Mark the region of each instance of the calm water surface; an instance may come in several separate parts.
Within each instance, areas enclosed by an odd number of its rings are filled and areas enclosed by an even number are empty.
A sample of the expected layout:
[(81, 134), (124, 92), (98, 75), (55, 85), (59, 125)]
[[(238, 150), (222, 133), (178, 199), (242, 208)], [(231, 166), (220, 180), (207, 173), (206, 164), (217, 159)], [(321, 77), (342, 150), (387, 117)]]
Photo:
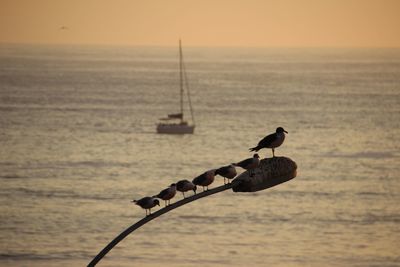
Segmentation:
[[(140, 229), (123, 241), (100, 262), (102, 266), (400, 266), (400, 141), (400, 49), (281, 49), (185, 48), (184, 53), (189, 77), (197, 125), (195, 135), (173, 136), (155, 134), (155, 122), (167, 113), (177, 111), (178, 99), (178, 53), (177, 48), (82, 47), (0, 45), (0, 266), (85, 266), (106, 244), (127, 227), (143, 217), (144, 211), (130, 203), (131, 199), (157, 193), (171, 183), (181, 179), (191, 179), (204, 171), (251, 156), (247, 149), (278, 126), (284, 127), (289, 133), (283, 146), (277, 149), (276, 154), (292, 158), (298, 165), (298, 178), (268, 190), (255, 193), (235, 193), (228, 191), (192, 203), (163, 216)], [(260, 151), (263, 157), (272, 155), (270, 151)], [(221, 185), (223, 180), (218, 178), (213, 186)]]

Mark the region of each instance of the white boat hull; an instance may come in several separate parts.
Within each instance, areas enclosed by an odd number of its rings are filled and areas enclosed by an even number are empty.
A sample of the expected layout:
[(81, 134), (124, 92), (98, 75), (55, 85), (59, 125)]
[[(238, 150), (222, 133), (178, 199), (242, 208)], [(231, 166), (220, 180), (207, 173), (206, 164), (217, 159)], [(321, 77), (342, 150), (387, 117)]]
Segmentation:
[(182, 124), (158, 124), (157, 127), (157, 133), (164, 134), (193, 134), (195, 126), (194, 125)]

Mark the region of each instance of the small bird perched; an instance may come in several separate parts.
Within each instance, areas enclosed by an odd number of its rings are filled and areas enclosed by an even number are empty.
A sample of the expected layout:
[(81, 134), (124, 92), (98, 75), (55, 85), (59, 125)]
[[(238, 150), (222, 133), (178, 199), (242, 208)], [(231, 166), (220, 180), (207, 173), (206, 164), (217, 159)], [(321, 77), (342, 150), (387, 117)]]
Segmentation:
[(282, 128), (283, 127), (278, 127), (275, 133), (268, 135), (261, 140), (259, 142), (257, 146), (249, 149), (251, 151), (256, 151), (256, 152), (263, 148), (272, 148), (273, 157), (275, 157), (274, 153), (274, 149), (279, 146), (284, 142), (285, 138), (285, 133), (289, 133)]
[(163, 190), (157, 195), (153, 196), (153, 198), (159, 198), (165, 201), (165, 206), (170, 205), (170, 199), (171, 199), (175, 196), (176, 192), (176, 184), (174, 183), (167, 188)]
[(231, 164), (229, 165), (218, 168), (215, 172), (215, 175), (219, 175), (223, 177), (224, 179), (224, 184), (226, 184), (226, 180), (227, 178), (229, 184), (229, 179), (233, 179), (237, 174), (235, 167)]
[(184, 199), (185, 197), (185, 192), (192, 190), (193, 190), (194, 194), (196, 194), (197, 188), (197, 186), (188, 180), (184, 179), (186, 180), (181, 180), (176, 183), (176, 190), (182, 192)]
[(251, 171), (258, 167), (260, 163), (259, 157), (258, 153), (254, 154), (252, 158), (249, 158), (241, 161), (237, 163), (232, 163), (233, 166), (237, 166), (247, 170), (249, 171), (250, 177), (254, 176), (254, 173), (251, 173)]
[[(153, 197), (144, 197), (138, 200), (132, 200), (132, 202), (144, 209), (146, 210), (146, 216), (150, 215), (151, 213), (151, 208), (155, 207), (156, 205), (160, 206), (159, 201), (159, 200)], [(149, 214), (148, 212), (149, 210)]]
[(193, 184), (198, 185), (203, 187), (203, 191), (205, 191), (205, 187), (207, 191), (208, 190), (208, 186), (214, 181), (215, 175), (215, 169), (213, 169), (205, 172), (192, 180)]

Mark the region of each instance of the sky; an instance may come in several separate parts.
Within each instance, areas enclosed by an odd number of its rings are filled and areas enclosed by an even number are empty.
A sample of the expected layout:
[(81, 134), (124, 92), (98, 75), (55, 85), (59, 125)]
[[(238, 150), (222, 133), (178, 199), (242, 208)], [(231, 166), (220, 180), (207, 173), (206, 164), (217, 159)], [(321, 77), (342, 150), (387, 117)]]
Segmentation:
[(400, 0), (0, 0), (0, 43), (98, 44), (115, 45), (138, 45), (175, 46), (181, 37), (185, 45), (197, 46), (298, 47), (400, 47)]

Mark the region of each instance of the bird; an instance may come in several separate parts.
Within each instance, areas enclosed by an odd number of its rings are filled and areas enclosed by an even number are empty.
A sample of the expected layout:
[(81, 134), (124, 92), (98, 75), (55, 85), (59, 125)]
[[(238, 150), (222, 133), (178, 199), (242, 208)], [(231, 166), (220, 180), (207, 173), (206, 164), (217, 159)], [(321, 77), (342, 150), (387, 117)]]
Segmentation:
[(261, 140), (259, 142), (255, 147), (249, 149), (250, 151), (254, 151), (258, 152), (260, 149), (265, 148), (272, 148), (273, 157), (275, 157), (274, 152), (275, 148), (278, 147), (284, 142), (285, 138), (285, 133), (288, 134), (288, 132), (281, 127), (277, 127), (276, 132), (268, 135)]
[(155, 198), (159, 198), (165, 201), (165, 206), (170, 205), (170, 199), (171, 199), (175, 196), (176, 192), (176, 184), (174, 183), (167, 188), (163, 190), (158, 194), (152, 197)]
[(226, 180), (227, 178), (229, 184), (229, 179), (233, 179), (237, 174), (236, 167), (235, 169), (234, 165), (230, 164), (231, 165), (223, 166), (219, 168), (215, 171), (215, 175), (219, 175), (223, 177), (224, 179), (224, 184), (226, 184)]
[(146, 213), (146, 216), (151, 215), (151, 208), (155, 207), (156, 205), (160, 206), (159, 200), (153, 197), (146, 196), (148, 197), (144, 197), (138, 200), (132, 200), (132, 202), (144, 209), (145, 209)]
[(258, 153), (254, 154), (252, 158), (248, 158), (237, 163), (232, 163), (233, 166), (237, 166), (247, 170), (249, 171), (250, 177), (254, 176), (254, 173), (251, 173), (251, 171), (258, 167), (260, 163), (259, 157)]
[(205, 191), (205, 187), (207, 191), (208, 190), (208, 186), (214, 181), (215, 175), (215, 169), (214, 169), (207, 171), (202, 174), (198, 176), (192, 180), (193, 184), (198, 185), (203, 187), (203, 191)]
[(196, 194), (197, 188), (197, 186), (193, 183), (191, 181), (184, 179), (186, 180), (181, 180), (176, 183), (176, 190), (182, 192), (184, 199), (185, 197), (185, 192), (192, 190), (193, 190), (194, 194)]

